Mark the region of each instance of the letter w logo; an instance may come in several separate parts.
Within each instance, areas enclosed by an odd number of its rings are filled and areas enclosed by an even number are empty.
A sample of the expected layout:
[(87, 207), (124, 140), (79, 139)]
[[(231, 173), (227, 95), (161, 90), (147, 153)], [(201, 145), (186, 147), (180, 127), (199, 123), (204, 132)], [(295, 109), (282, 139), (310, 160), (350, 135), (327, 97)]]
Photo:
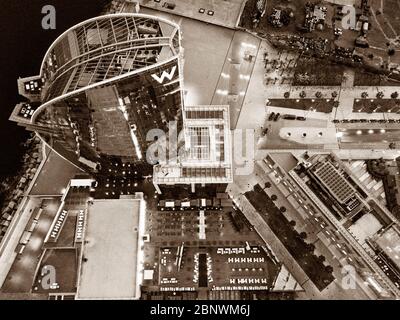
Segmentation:
[(173, 66), (170, 72), (163, 71), (163, 72), (160, 77), (158, 75), (154, 74), (150, 75), (159, 83), (162, 84), (164, 81), (166, 77), (168, 80), (172, 80), (172, 79), (174, 75), (176, 70), (176, 66)]

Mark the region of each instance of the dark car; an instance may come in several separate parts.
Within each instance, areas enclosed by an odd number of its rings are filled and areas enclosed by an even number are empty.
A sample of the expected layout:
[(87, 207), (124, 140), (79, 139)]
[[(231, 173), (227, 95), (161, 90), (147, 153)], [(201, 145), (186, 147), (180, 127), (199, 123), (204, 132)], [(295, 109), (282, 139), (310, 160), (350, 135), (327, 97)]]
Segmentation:
[(268, 121), (272, 121), (274, 119), (275, 113), (273, 112), (269, 115), (268, 120)]
[(280, 118), (280, 113), (277, 113), (274, 118), (273, 120), (276, 121)]
[(286, 115), (282, 115), (282, 119), (289, 120), (295, 120), (296, 118), (296, 116), (295, 115), (285, 114)]
[(264, 130), (263, 128), (262, 135), (263, 136), (267, 135), (268, 131), (268, 128), (265, 128)]
[(171, 9), (171, 10), (175, 9), (176, 5), (173, 3), (165, 2), (163, 5), (164, 8)]

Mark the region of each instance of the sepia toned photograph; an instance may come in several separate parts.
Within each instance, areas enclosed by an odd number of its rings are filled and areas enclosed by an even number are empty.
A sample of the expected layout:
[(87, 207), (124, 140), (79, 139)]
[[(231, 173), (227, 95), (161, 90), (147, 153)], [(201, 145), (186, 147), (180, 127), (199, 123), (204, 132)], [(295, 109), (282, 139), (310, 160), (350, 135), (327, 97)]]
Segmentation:
[(338, 300), (398, 300), (400, 296), (400, 12), (400, 0), (2, 0), (1, 7), (1, 75), (0, 246), (0, 300), (127, 300), (147, 306), (136, 314), (141, 320), (151, 316), (205, 317), (262, 315), (273, 301)]

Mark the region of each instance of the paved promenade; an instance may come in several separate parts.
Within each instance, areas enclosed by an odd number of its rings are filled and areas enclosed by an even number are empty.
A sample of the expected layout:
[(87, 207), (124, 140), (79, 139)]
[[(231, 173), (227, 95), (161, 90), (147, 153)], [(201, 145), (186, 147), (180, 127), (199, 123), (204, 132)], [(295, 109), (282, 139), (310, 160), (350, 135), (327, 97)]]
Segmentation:
[[(228, 28), (235, 29), (237, 25), (245, 4), (245, 0), (232, 0), (228, 1), (222, 0), (178, 0), (168, 1), (162, 0), (158, 1), (150, 0), (139, 0), (139, 4), (144, 7), (178, 15), (216, 25)], [(168, 8), (167, 3), (170, 3), (176, 5), (173, 9)], [(203, 13), (199, 11), (203, 11), (199, 9), (204, 9)]]

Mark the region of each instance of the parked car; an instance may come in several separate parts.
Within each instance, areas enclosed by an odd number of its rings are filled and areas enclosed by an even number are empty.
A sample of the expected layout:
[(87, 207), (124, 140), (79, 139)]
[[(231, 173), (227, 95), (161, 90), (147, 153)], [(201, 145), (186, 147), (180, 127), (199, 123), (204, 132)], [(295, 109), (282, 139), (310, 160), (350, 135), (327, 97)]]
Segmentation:
[(272, 121), (274, 119), (275, 113), (273, 112), (269, 115), (268, 120), (268, 121)]
[(289, 120), (296, 120), (296, 116), (294, 115), (288, 114), (284, 114), (286, 115), (282, 115), (282, 119)]

